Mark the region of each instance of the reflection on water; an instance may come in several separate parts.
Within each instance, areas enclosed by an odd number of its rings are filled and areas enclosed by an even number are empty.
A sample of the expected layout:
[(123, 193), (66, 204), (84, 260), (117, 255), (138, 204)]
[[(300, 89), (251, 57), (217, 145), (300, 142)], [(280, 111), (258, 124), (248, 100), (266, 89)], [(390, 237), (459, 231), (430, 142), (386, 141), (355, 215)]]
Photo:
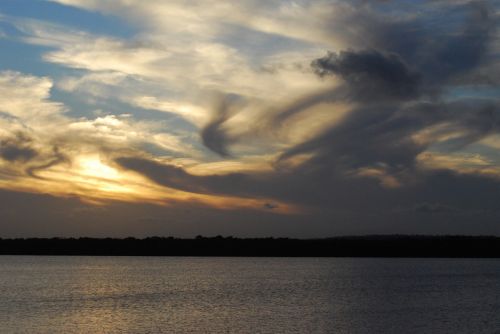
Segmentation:
[(0, 256), (0, 333), (7, 333), (475, 333), (500, 333), (500, 261), (471, 259), (389, 259), (239, 258), (125, 257), (62, 257)]

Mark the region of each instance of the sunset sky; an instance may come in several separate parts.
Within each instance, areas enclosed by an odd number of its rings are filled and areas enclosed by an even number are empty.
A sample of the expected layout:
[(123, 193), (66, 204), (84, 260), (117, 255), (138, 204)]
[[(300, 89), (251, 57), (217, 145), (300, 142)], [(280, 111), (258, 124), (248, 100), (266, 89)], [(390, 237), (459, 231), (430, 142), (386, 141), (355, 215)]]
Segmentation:
[(67, 236), (189, 236), (204, 235), (316, 237), (357, 234), (500, 234), (500, 2), (494, 1), (436, 0), (432, 1), (300, 0), (182, 1), (172, 0), (0, 0), (0, 237)]

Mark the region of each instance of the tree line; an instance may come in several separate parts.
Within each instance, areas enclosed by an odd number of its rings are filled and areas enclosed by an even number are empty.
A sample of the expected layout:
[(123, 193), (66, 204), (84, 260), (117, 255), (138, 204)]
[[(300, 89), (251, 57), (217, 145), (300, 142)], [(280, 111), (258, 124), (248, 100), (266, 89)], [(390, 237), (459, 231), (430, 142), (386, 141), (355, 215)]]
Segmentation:
[(262, 238), (208, 237), (199, 236), (191, 239), (169, 237), (127, 238), (34, 238), (0, 239), (0, 254), (5, 255), (96, 255), (131, 256), (244, 256), (311, 257), (481, 257), (496, 258), (500, 257), (500, 237), (490, 236), (448, 236), (376, 235), (368, 236), (337, 237), (318, 239)]

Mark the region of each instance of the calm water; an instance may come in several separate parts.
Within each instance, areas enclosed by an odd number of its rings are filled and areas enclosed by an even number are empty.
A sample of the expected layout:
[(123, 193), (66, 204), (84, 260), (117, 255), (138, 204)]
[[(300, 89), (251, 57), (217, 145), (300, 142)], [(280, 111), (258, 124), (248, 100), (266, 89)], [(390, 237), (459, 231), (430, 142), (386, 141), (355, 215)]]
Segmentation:
[(500, 333), (500, 260), (456, 259), (405, 259), (273, 258), (69, 257), (0, 256), (0, 333), (253, 333)]

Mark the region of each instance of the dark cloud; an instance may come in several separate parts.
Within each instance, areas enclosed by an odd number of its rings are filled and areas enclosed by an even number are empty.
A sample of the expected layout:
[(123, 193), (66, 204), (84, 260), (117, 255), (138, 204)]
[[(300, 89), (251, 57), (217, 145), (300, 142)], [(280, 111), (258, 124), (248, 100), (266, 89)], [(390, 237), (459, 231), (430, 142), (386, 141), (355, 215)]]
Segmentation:
[(179, 167), (161, 164), (154, 161), (142, 158), (127, 157), (123, 157), (115, 160), (122, 168), (133, 170), (145, 175), (152, 180), (157, 183), (164, 186), (177, 189), (195, 193), (208, 193), (204, 179), (206, 177), (199, 177), (191, 175)]
[(33, 177), (40, 178), (36, 173), (62, 163), (69, 163), (69, 157), (60, 151), (60, 150), (57, 146), (53, 146), (50, 153), (45, 152), (34, 147), (36, 141), (27, 134), (23, 132), (18, 132), (11, 137), (4, 139), (0, 141), (0, 157), (5, 160), (15, 165), (20, 163), (19, 171)]
[(423, 65), (427, 67), (433, 78), (445, 78), (459, 75), (463, 72), (472, 70), (480, 65), (482, 60), (486, 57), (489, 45), (492, 40), (493, 33), (498, 27), (498, 20), (495, 16), (493, 9), (489, 7), (488, 2), (484, 1), (472, 1), (461, 7), (454, 8), (455, 12), (451, 11), (451, 15), (466, 15), (465, 22), (453, 31), (446, 31), (436, 34), (436, 43), (430, 51), (434, 51), (429, 58)]
[[(416, 181), (393, 189), (382, 188), (375, 179), (344, 175), (338, 170), (322, 168), (314, 171), (310, 165), (306, 168), (283, 171), (279, 170), (262, 175), (257, 175), (238, 173), (214, 176), (197, 176), (189, 174), (183, 169), (140, 158), (121, 158), (116, 161), (124, 168), (133, 170), (146, 176), (163, 186), (200, 193), (262, 198), (269, 198), (303, 206), (310, 210), (306, 216), (285, 216), (284, 220), (302, 227), (302, 235), (315, 235), (338, 233), (342, 234), (355, 233), (417, 233), (500, 233), (497, 222), (500, 217), (497, 201), (500, 195), (500, 181), (489, 177), (460, 174), (446, 170), (430, 171), (416, 171)], [(247, 228), (251, 229), (254, 222), (244, 223), (236, 217), (237, 225), (232, 233), (236, 235)], [(274, 203), (266, 200), (261, 205), (273, 212)], [(415, 212), (428, 215), (424, 219)], [(257, 213), (247, 213), (245, 219)], [(289, 227), (285, 227), (287, 233), (291, 233)], [(224, 217), (233, 215), (227, 212)]]
[[(418, 155), (430, 147), (439, 138), (450, 134), (454, 137), (440, 144), (449, 151), (460, 149), (493, 133), (498, 133), (500, 129), (500, 103), (488, 101), (470, 101), (440, 102), (433, 103), (423, 102), (407, 105), (394, 104), (372, 105), (365, 105), (354, 110), (339, 124), (320, 135), (288, 150), (281, 156), (281, 160), (285, 160), (300, 154), (311, 153), (315, 155), (301, 168), (322, 169), (333, 169), (333, 166), (346, 170), (351, 170), (363, 167), (384, 166), (390, 174), (413, 170)], [(445, 125), (441, 130), (434, 130), (434, 135), (420, 141), (414, 139), (420, 132), (434, 125)]]
[(52, 153), (42, 161), (39, 162), (30, 166), (26, 169), (26, 173), (31, 176), (37, 178), (42, 178), (36, 174), (39, 171), (44, 170), (57, 165), (64, 163), (69, 163), (70, 161), (69, 157), (61, 152), (57, 146), (53, 146)]
[[(444, 170), (432, 171), (416, 170), (416, 181), (393, 189), (382, 188), (376, 179), (345, 175), (341, 169), (322, 169), (313, 170), (311, 165), (287, 171), (278, 170), (257, 175), (253, 174), (235, 173), (220, 175), (197, 176), (188, 173), (180, 167), (173, 166), (142, 158), (125, 157), (115, 160), (121, 167), (144, 175), (162, 186), (198, 193), (248, 197), (272, 198), (309, 207), (355, 212), (362, 208), (367, 211), (377, 211), (384, 212), (400, 207), (412, 207), (417, 203), (440, 203), (451, 207), (458, 206), (465, 208), (469, 207), (475, 210), (481, 208), (496, 208), (495, 198), (500, 195), (500, 180), (488, 178), (483, 176), (463, 175)], [(269, 204), (274, 206), (273, 202), (262, 202), (265, 207)]]
[(384, 54), (375, 50), (364, 50), (359, 52), (351, 51), (341, 51), (339, 54), (330, 52), (324, 57), (317, 59), (312, 62), (312, 66), (314, 70), (319, 76), (334, 75), (338, 75), (348, 83), (350, 90), (353, 94), (352, 99), (356, 101), (377, 100), (395, 98), (405, 99), (418, 97), (420, 89), (420, 79), (418, 73), (411, 71), (398, 55), (394, 54)]
[(476, 69), (492, 55), (488, 53), (495, 34), (498, 30), (498, 15), (494, 12), (497, 10), (490, 1), (469, 1), (464, 3), (448, 1), (424, 1), (414, 5), (408, 4), (399, 6), (395, 1), (383, 6), (373, 2), (364, 6), (345, 5), (339, 6), (339, 13), (331, 23), (331, 31), (351, 45), (357, 50), (368, 49), (374, 49), (397, 55), (413, 68), (418, 68), (424, 78), (427, 85), (441, 84), (468, 71)]
[(28, 147), (18, 147), (14, 145), (7, 143), (8, 144), (4, 144), (0, 150), (0, 156), (4, 159), (8, 161), (28, 161), (35, 157), (37, 154), (36, 150)]
[(214, 105), (212, 119), (204, 126), (201, 132), (201, 137), (204, 145), (211, 150), (223, 157), (231, 156), (228, 149), (228, 144), (231, 140), (227, 132), (224, 128), (224, 123), (235, 113), (234, 109), (236, 108), (239, 97), (235, 95), (227, 95), (225, 96), (217, 96)]
[[(325, 197), (323, 193), (318, 193), (316, 175), (301, 176), (294, 171), (289, 172), (283, 171), (279, 172), (254, 174), (232, 173), (221, 175), (213, 175), (199, 176), (190, 174), (180, 167), (160, 163), (149, 159), (134, 157), (123, 157), (115, 160), (118, 165), (125, 169), (132, 170), (146, 176), (153, 181), (163, 186), (196, 193), (222, 195), (255, 198), (264, 198), (269, 197), (299, 203), (307, 203), (316, 204), (317, 199)], [(264, 207), (268, 202), (263, 202)]]
[(38, 154), (37, 150), (32, 147), (33, 141), (30, 137), (22, 133), (17, 133), (14, 137), (6, 139), (0, 141), (0, 157), (5, 160), (11, 162), (27, 162), (35, 158)]
[[(295, 100), (291, 103), (287, 105), (276, 108), (271, 114), (268, 120), (263, 120), (268, 122), (267, 127), (268, 131), (274, 131), (283, 125), (286, 120), (295, 115), (305, 111), (309, 108), (322, 102), (329, 101), (341, 100), (343, 92), (336, 89), (327, 89)], [(262, 126), (265, 128), (267, 126)]]
[[(457, 78), (464, 78), (464, 73), (473, 73), (481, 68), (483, 60), (491, 57), (489, 47), (493, 40), (493, 34), (498, 28), (498, 19), (486, 2), (471, 2), (466, 4), (439, 6), (436, 13), (400, 20), (385, 16), (386, 20), (382, 20), (383, 15), (376, 11), (376, 5), (363, 7), (359, 10), (346, 11), (352, 26), (356, 26), (356, 35), (350, 37), (356, 45), (359, 33), (370, 48), (327, 53), (324, 57), (314, 60), (311, 67), (319, 77), (337, 76), (344, 82), (329, 95), (313, 99), (311, 104), (298, 104), (296, 108), (309, 107), (313, 104), (333, 100), (354, 102), (354, 109), (341, 122), (313, 138), (290, 149), (281, 156), (281, 161), (304, 153), (313, 154), (313, 158), (301, 168), (341, 170), (346, 172), (361, 168), (378, 168), (396, 177), (415, 173), (414, 169), (417, 156), (439, 141), (441, 146), (449, 151), (461, 149), (499, 131), (500, 105), (497, 99), (459, 98), (451, 101), (445, 94), (455, 88)], [(415, 136), (425, 130), (439, 125), (443, 127), (423, 140), (415, 140)], [(436, 22), (442, 13), (449, 13), (450, 22)], [(443, 143), (442, 139), (447, 133), (451, 139)]]
[(279, 207), (277, 204), (271, 203), (264, 203), (263, 207), (267, 209), (271, 210), (275, 209)]
[(201, 136), (204, 145), (211, 150), (221, 156), (225, 157), (229, 156), (229, 152), (227, 146), (228, 139), (226, 131), (222, 127), (227, 118), (223, 115), (212, 120), (202, 129)]
[(267, 192), (258, 188), (270, 180), (266, 176), (249, 175), (241, 173), (232, 173), (225, 175), (218, 175), (198, 176), (190, 174), (180, 167), (164, 164), (144, 158), (130, 157), (121, 157), (114, 161), (123, 168), (135, 171), (146, 176), (155, 182), (166, 187), (173, 188), (194, 193), (245, 196), (261, 196)]
[[(269, 110), (267, 118), (261, 119), (253, 126), (258, 136), (271, 138), (294, 114), (303, 113), (320, 103), (341, 102), (352, 102), (355, 108), (345, 120), (308, 141), (300, 144), (284, 153), (281, 159), (285, 159), (301, 153), (312, 153), (317, 155), (316, 160), (329, 168), (340, 161), (346, 161), (348, 166), (360, 167), (364, 164), (379, 163), (408, 168), (412, 165), (416, 156), (434, 143), (428, 142), (424, 144), (414, 142), (411, 137), (419, 131), (437, 124), (451, 123), (453, 127), (460, 128), (464, 134), (450, 143), (449, 147), (461, 148), (495, 131), (499, 103), (494, 101), (486, 102), (475, 99), (450, 102), (447, 95), (458, 87), (474, 85), (478, 82), (496, 82), (486, 68), (498, 63), (499, 55), (495, 53), (493, 46), (499, 25), (499, 19), (493, 7), (487, 1), (471, 1), (466, 3), (443, 2), (434, 4), (427, 2), (423, 5), (420, 13), (408, 13), (403, 6), (392, 3), (367, 3), (357, 6), (346, 3), (336, 4), (335, 14), (329, 27), (334, 35), (344, 40), (352, 49), (335, 52), (327, 52), (325, 56), (312, 61), (312, 70), (326, 81), (331, 75), (342, 79), (343, 83), (339, 86), (300, 97), (288, 105), (274, 107)], [(223, 156), (228, 156), (228, 146), (237, 141), (248, 139), (248, 134), (240, 138), (228, 136), (225, 126), (228, 118), (227, 105), (223, 103), (216, 117), (202, 130), (202, 138), (207, 147)], [(459, 109), (456, 114), (452, 108)]]

